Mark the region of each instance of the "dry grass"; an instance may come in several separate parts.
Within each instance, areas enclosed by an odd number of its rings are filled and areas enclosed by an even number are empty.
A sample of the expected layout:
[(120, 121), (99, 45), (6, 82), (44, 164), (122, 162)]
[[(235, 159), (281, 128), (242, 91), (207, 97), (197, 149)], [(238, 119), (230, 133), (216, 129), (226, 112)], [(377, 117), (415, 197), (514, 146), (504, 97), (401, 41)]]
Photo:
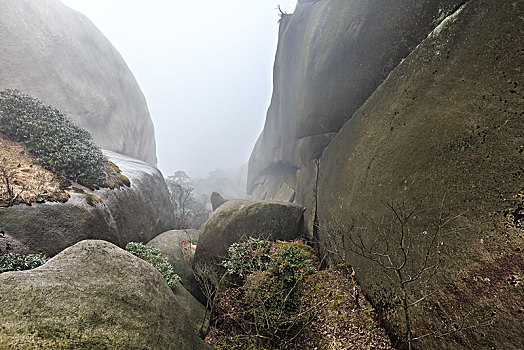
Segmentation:
[[(53, 201), (66, 201), (70, 197), (65, 191), (61, 189), (58, 180), (54, 174), (38, 165), (33, 164), (34, 158), (22, 143), (14, 142), (7, 139), (0, 135), (0, 206), (7, 206), (24, 203), (29, 204), (34, 202)], [(9, 189), (6, 183), (9, 182)]]

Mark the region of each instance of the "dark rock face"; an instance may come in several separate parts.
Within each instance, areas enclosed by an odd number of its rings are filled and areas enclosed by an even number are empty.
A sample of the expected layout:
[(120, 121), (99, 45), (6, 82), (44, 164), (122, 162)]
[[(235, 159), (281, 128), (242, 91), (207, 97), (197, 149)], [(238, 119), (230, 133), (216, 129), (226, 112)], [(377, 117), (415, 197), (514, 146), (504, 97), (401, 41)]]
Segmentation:
[(250, 237), (259, 237), (272, 240), (291, 240), (303, 237), (304, 232), (303, 207), (291, 203), (238, 200), (231, 200), (220, 206), (202, 228), (194, 258), (194, 266), (200, 262), (209, 263), (221, 262), (228, 255), (227, 250), (231, 244)]
[(214, 211), (219, 207), (226, 202), (228, 202), (217, 192), (212, 192), (210, 199), (211, 201), (212, 206), (212, 210)]
[(264, 129), (255, 146), (249, 162), (248, 193), (259, 199), (297, 202), (309, 208), (306, 213), (309, 229), (312, 229), (317, 162), (325, 148), (358, 107), (362, 105), (395, 66), (413, 50), (439, 22), (457, 6), (457, 1), (447, 0), (395, 0), (389, 1), (371, 0), (322, 0), (317, 2), (301, 1), (293, 14), (284, 16), (281, 21), (279, 42), (274, 67), (274, 87), (272, 99), (267, 115)]
[[(275, 90), (265, 127), (250, 160), (250, 190), (258, 198), (280, 198), (283, 188), (293, 188), (295, 202), (308, 206), (311, 234), (325, 246), (335, 248), (355, 270), (364, 291), (374, 304), (384, 308), (393, 307), (391, 295), (399, 292), (382, 269), (349, 249), (348, 233), (361, 232), (365, 245), (381, 239), (381, 219), (394, 215), (384, 204), (395, 202), (418, 208), (410, 223), (410, 232), (415, 236), (411, 256), (419, 268), (425, 255), (424, 231), (435, 228), (440, 213), (457, 216), (438, 233), (438, 248), (431, 248), (444, 262), (429, 286), (413, 283), (409, 291), (412, 302), (433, 293), (412, 310), (412, 328), (417, 336), (435, 331), (445, 333), (447, 324), (460, 325), (463, 318), (466, 329), (446, 337), (427, 337), (416, 343), (417, 347), (427, 349), (463, 349), (520, 348), (524, 308), (521, 286), (516, 282), (524, 269), (523, 246), (523, 188), (524, 134), (522, 47), (524, 6), (523, 2), (496, 0), (473, 0), (461, 2), (455, 9), (446, 2), (391, 1), (386, 3), (347, 1), (343, 3), (353, 14), (345, 13), (342, 2), (322, 0), (309, 7), (299, 5), (295, 14), (284, 18), (275, 68)], [(385, 323), (391, 334), (401, 334), (404, 325), (398, 312), (386, 313)], [(334, 26), (340, 16), (347, 29), (322, 38), (321, 24)], [(306, 130), (315, 124), (319, 131), (334, 132), (315, 145)], [(301, 37), (315, 38), (309, 41), (287, 40), (301, 21)], [(366, 10), (377, 18), (374, 27), (366, 27)], [(325, 22), (314, 22), (314, 14), (331, 9), (321, 18)], [(343, 236), (336, 228), (340, 223), (348, 230)], [(360, 40), (347, 41), (355, 33), (361, 33)], [(381, 37), (381, 43), (368, 38)], [(303, 68), (300, 64), (304, 61), (311, 62)], [(285, 52), (297, 53), (286, 58)]]
[(64, 349), (68, 348), (171, 349), (204, 349), (209, 348), (196, 334), (175, 296), (161, 275), (149, 264), (110, 243), (101, 241), (83, 241), (67, 249), (37, 269), (21, 272), (8, 272), (0, 275), (0, 317), (2, 325), (0, 332), (0, 348), (31, 348)]
[(70, 116), (77, 124), (91, 132), (96, 143), (104, 148), (134, 157), (156, 165), (156, 152), (153, 126), (144, 97), (133, 75), (118, 52), (96, 27), (84, 16), (70, 9), (57, 0), (43, 0), (39, 1), (23, 0), (18, 1), (0, 0), (0, 34), (0, 89), (11, 88), (38, 98), (45, 104), (50, 104)]
[(194, 275), (191, 265), (185, 260), (183, 251), (180, 244), (183, 240), (188, 240), (193, 244), (197, 244), (200, 233), (198, 230), (189, 229), (187, 230), (171, 230), (158, 235), (146, 244), (160, 250), (173, 267), (175, 273), (181, 277), (183, 286), (196, 298), (202, 303), (207, 302)]
[[(412, 232), (424, 232), (438, 217), (442, 209), (460, 217), (450, 222), (439, 235), (440, 251), (444, 263), (434, 282), (438, 293), (431, 296), (423, 306), (414, 309), (414, 324), (420, 335), (441, 322), (443, 312), (454, 322), (467, 315), (466, 324), (493, 321), (492, 327), (461, 332), (450, 338), (428, 338), (419, 347), (427, 349), (460, 348), (520, 348), (522, 329), (524, 323), (522, 290), (508, 282), (512, 276), (522, 275), (524, 260), (520, 250), (524, 243), (522, 232), (524, 142), (523, 81), (522, 65), (524, 54), (522, 46), (524, 3), (499, 0), (469, 1), (441, 25), (402, 62), (342, 129), (326, 149), (320, 163), (317, 215), (321, 229), (338, 219), (362, 229), (370, 243), (377, 237), (377, 230), (359, 215), (364, 213), (377, 219), (389, 214), (383, 203), (394, 200), (420, 207), (411, 226)], [(377, 305), (386, 301), (386, 292), (391, 286), (381, 269), (349, 251), (350, 264), (356, 267), (359, 282)], [(414, 284), (412, 297), (416, 300), (428, 292), (423, 285)], [(420, 243), (412, 254), (420, 263), (423, 259)], [(329, 230), (320, 229), (321, 240), (326, 240)], [(401, 327), (397, 320), (392, 320), (393, 327)]]
[[(29, 206), (21, 205), (0, 209), (0, 231), (11, 240), (15, 240), (24, 245), (24, 250), (39, 252), (52, 256), (66, 248), (84, 239), (103, 239), (123, 247), (130, 241), (147, 242), (160, 233), (167, 231), (174, 226), (174, 211), (168, 195), (168, 191), (162, 174), (155, 168), (141, 161), (111, 152), (106, 152), (108, 158), (118, 165), (122, 171), (131, 181), (131, 187), (124, 187), (115, 190), (103, 189), (88, 192), (88, 194), (72, 193), (68, 203), (46, 203)], [(94, 206), (88, 204), (86, 199), (93, 195), (100, 197), (100, 202)], [(0, 247), (2, 242), (2, 236), (0, 236)]]

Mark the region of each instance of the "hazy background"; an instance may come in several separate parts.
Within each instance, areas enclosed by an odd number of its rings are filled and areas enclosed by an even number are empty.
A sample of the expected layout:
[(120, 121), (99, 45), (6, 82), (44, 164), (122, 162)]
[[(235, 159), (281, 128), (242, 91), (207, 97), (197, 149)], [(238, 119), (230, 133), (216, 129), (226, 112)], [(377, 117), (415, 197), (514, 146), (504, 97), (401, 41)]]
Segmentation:
[(248, 160), (250, 153), (263, 126), (272, 88), (272, 67), (277, 43), (278, 25), (278, 3), (286, 12), (293, 12), (296, 0), (104, 0), (62, 0), (65, 4), (85, 14), (106, 36), (120, 52), (134, 74), (146, 97), (155, 128), (158, 162), (159, 167), (165, 176), (171, 175), (177, 170), (185, 170), (191, 177), (202, 176), (215, 169), (228, 169), (237, 168)]

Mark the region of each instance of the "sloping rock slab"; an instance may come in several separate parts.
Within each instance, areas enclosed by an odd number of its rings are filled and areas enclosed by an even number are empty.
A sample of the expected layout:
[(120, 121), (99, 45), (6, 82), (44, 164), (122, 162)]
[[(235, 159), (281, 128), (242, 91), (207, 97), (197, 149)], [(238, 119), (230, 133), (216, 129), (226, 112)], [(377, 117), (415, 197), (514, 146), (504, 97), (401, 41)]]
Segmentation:
[[(65, 203), (51, 203), (33, 204), (32, 206), (20, 205), (7, 208), (0, 208), (0, 232), (24, 245), (24, 250), (39, 252), (51, 256), (84, 239), (102, 239), (123, 247), (130, 241), (145, 242), (174, 226), (173, 208), (168, 196), (168, 191), (161, 173), (155, 168), (141, 161), (112, 152), (105, 151), (108, 158), (119, 166), (123, 174), (131, 180), (131, 186), (113, 190), (103, 189), (92, 191), (86, 190), (87, 194), (72, 193), (69, 201)], [(87, 203), (88, 198), (95, 198), (98, 203), (94, 206)]]
[(194, 260), (194, 266), (201, 262), (216, 263), (227, 257), (227, 250), (230, 245), (244, 238), (257, 237), (272, 240), (291, 240), (303, 237), (304, 231), (303, 207), (291, 203), (241, 200), (231, 200), (221, 205), (213, 214), (203, 227), (199, 238)]
[(110, 243), (101, 241), (83, 241), (65, 250), (44, 265), (36, 269), (22, 272), (8, 272), (0, 275), (0, 348), (93, 349), (111, 348), (116, 349), (203, 349), (208, 348), (194, 331), (172, 292), (161, 275), (150, 265)]
[(169, 261), (173, 267), (175, 273), (176, 273), (181, 277), (183, 286), (202, 303), (206, 302), (205, 298), (194, 276), (192, 268), (189, 262), (185, 260), (183, 250), (179, 244), (184, 240), (188, 240), (193, 244), (197, 244), (200, 232), (197, 230), (190, 229), (186, 230), (173, 230), (165, 232), (157, 236), (146, 244), (160, 250)]

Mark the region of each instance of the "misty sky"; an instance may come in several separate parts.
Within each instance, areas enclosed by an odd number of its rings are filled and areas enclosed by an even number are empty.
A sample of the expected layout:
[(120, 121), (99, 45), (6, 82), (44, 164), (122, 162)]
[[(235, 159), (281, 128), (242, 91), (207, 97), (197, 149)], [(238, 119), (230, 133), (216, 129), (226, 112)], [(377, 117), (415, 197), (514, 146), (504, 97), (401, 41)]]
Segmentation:
[(247, 161), (253, 146), (262, 129), (272, 90), (272, 69), (277, 42), (278, 22), (278, 3), (286, 12), (293, 12), (297, 0), (62, 0), (65, 4), (81, 12), (91, 19), (120, 52), (134, 74), (148, 102), (148, 106), (155, 126), (158, 164), (165, 177), (177, 170), (185, 170), (191, 176), (205, 176), (210, 170), (236, 168)]

